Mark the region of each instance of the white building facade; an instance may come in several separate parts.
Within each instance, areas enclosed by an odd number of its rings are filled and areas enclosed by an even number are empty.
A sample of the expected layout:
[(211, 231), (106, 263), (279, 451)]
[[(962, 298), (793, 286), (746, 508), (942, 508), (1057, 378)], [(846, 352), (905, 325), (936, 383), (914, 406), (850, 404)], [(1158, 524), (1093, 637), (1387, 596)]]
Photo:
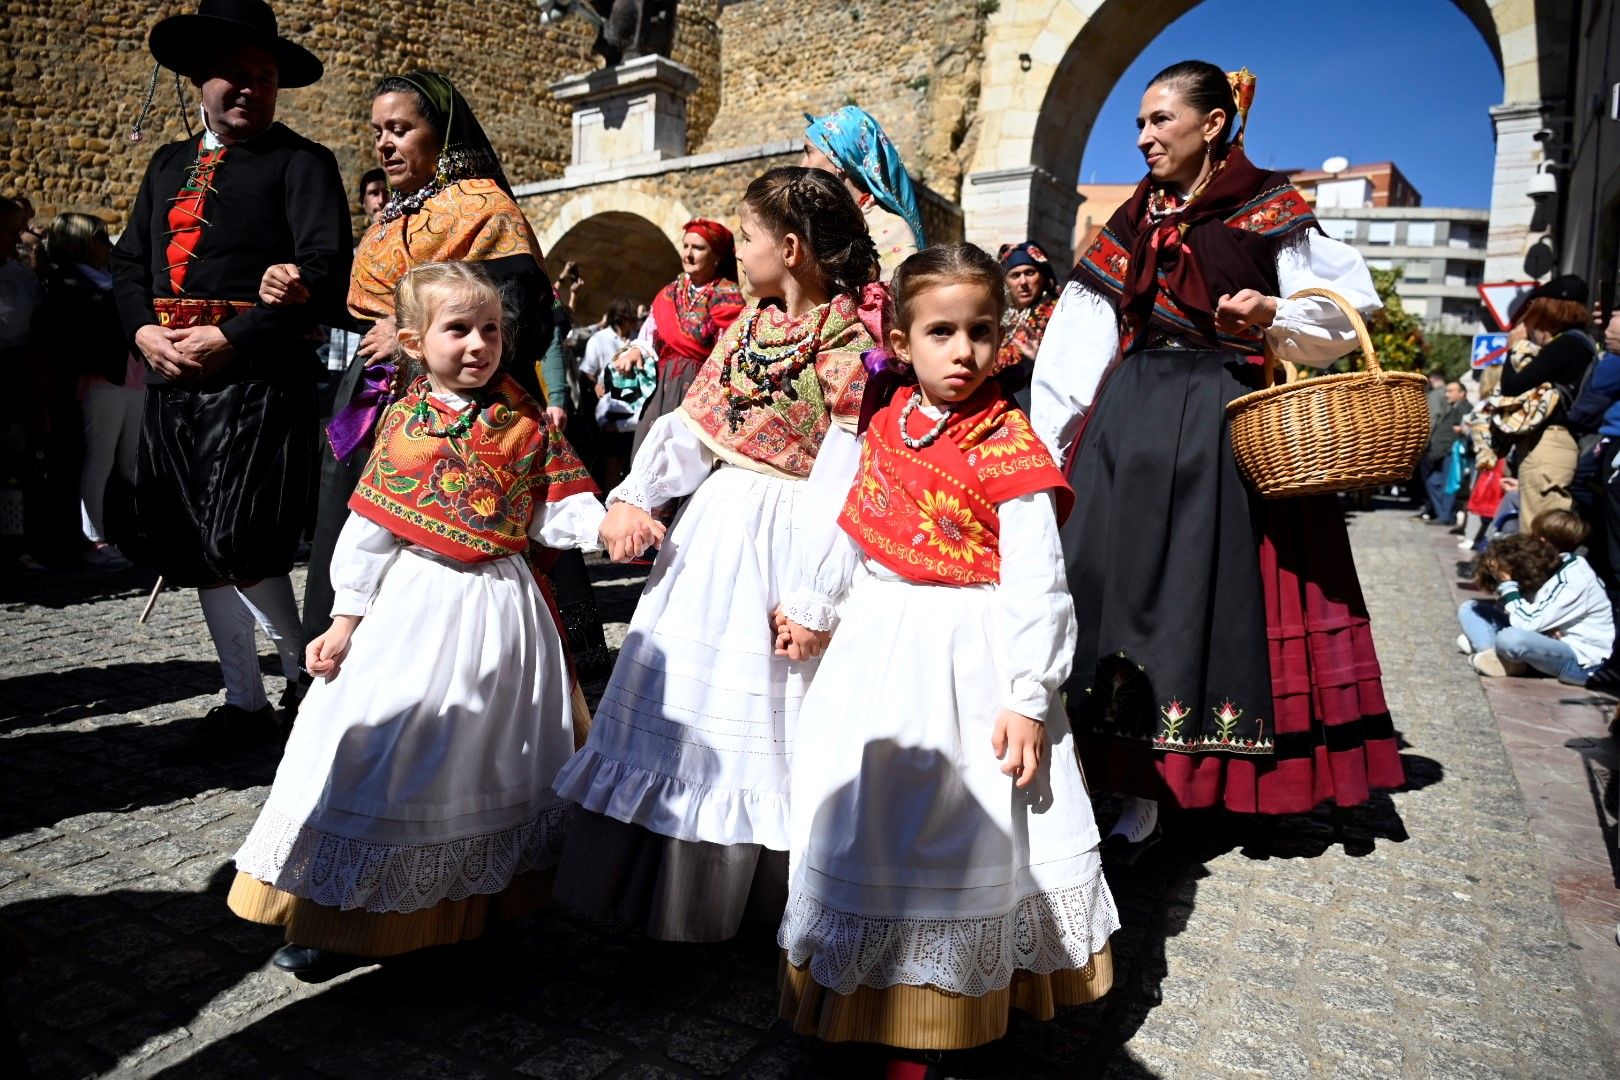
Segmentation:
[(1485, 279), (1490, 210), (1397, 205), (1389, 207), (1323, 205), (1326, 192), (1319, 188), (1316, 214), (1326, 234), (1356, 247), (1371, 268), (1404, 272), (1396, 290), (1407, 310), (1422, 321), (1425, 331), (1469, 335), (1497, 329), (1489, 325), (1477, 288)]

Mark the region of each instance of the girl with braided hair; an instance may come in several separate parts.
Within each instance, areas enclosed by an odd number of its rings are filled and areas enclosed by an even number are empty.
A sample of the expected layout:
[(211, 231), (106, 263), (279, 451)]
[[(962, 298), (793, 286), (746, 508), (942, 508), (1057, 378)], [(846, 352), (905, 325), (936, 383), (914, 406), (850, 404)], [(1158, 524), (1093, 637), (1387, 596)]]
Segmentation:
[[(705, 363), (679, 408), (650, 427), (625, 479), (611, 494), (601, 535), (612, 558), (624, 562), (656, 543), (661, 546), (585, 747), (559, 772), (556, 789), (582, 806), (564, 853), (555, 896), (569, 907), (617, 914), (655, 939), (716, 942), (735, 935), (746, 913), (776, 919), (785, 901), (788, 836), (788, 770), (798, 709), (816, 664), (777, 656), (768, 614), (793, 587), (808, 544), (829, 543), (838, 507), (815, 502), (806, 481), (818, 458), (836, 454), (851, 464), (858, 455), (854, 433), (866, 380), (861, 358), (881, 329), (882, 287), (875, 285), (879, 260), (860, 211), (840, 181), (818, 170), (783, 166), (752, 181), (742, 201), (738, 256), (757, 300), (732, 324)], [(691, 496), (666, 534), (652, 510), (682, 496)]]

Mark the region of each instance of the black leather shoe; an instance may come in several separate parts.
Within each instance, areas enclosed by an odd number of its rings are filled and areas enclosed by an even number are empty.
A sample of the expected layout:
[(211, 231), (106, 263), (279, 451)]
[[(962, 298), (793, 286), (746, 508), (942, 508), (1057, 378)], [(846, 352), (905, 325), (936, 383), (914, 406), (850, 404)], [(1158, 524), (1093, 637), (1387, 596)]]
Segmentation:
[(288, 943), (276, 951), (271, 958), (272, 964), (281, 970), (297, 975), (309, 974), (325, 964), (327, 954), (319, 948)]
[(276, 710), (268, 705), (258, 710), (247, 710), (235, 705), (223, 704), (209, 710), (184, 742), (161, 753), (163, 760), (175, 764), (194, 764), (262, 744), (277, 735)]
[(1149, 834), (1134, 843), (1128, 840), (1124, 834), (1111, 834), (1102, 841), (1099, 847), (1100, 854), (1105, 863), (1117, 867), (1133, 867), (1150, 850), (1161, 842), (1163, 838), (1162, 822), (1156, 824)]

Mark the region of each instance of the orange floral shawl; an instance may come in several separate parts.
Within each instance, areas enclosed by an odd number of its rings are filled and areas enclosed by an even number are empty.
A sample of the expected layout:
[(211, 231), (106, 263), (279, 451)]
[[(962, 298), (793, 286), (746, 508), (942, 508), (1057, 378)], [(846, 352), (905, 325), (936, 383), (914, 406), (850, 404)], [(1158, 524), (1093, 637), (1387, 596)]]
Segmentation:
[(394, 315), (393, 289), (411, 268), (426, 263), (452, 261), (486, 261), (528, 255), (538, 264), (543, 260), (538, 240), (520, 208), (492, 179), (474, 178), (459, 181), (428, 199), (418, 211), (369, 228), (355, 253), (348, 303), (349, 311), (359, 319), (378, 320)]
[(375, 447), (349, 503), (351, 509), (407, 541), (461, 562), (485, 562), (528, 551), (528, 531), (537, 506), (562, 500), (578, 493), (599, 493), (587, 470), (561, 433), (547, 421), (538, 404), (509, 376), (501, 376), (484, 391), (484, 403), (468, 430), (454, 437), (433, 433), (451, 428), (458, 416), (430, 394), (427, 379), (421, 376), (387, 411), (378, 429)]

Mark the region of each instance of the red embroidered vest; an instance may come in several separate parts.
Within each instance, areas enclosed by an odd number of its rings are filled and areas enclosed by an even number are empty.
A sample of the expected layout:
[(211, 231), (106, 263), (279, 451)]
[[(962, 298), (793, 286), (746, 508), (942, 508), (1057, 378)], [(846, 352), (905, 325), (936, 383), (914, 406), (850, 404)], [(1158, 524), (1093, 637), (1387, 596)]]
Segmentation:
[[(838, 522), (871, 559), (911, 581), (927, 584), (966, 585), (993, 584), (1000, 581), (998, 504), (1036, 491), (1053, 490), (1060, 522), (1073, 506), (1073, 494), (1049, 452), (1033, 432), (1024, 413), (1003, 397), (998, 384), (988, 382), (959, 408), (937, 441), (917, 451), (903, 444), (899, 418), (917, 388), (905, 387), (874, 417), (864, 436), (860, 470)], [(921, 413), (911, 415), (907, 433), (916, 440), (932, 429), (934, 423)]]
[(483, 404), (463, 434), (458, 413), (432, 397), (426, 377), (419, 378), (384, 414), (373, 450), (349, 504), (351, 509), (409, 542), (461, 562), (490, 561), (528, 551), (530, 524), (539, 504), (556, 502), (578, 493), (599, 493), (588, 472), (562, 434), (547, 422), (540, 407), (510, 376), (502, 375), (481, 393)]

